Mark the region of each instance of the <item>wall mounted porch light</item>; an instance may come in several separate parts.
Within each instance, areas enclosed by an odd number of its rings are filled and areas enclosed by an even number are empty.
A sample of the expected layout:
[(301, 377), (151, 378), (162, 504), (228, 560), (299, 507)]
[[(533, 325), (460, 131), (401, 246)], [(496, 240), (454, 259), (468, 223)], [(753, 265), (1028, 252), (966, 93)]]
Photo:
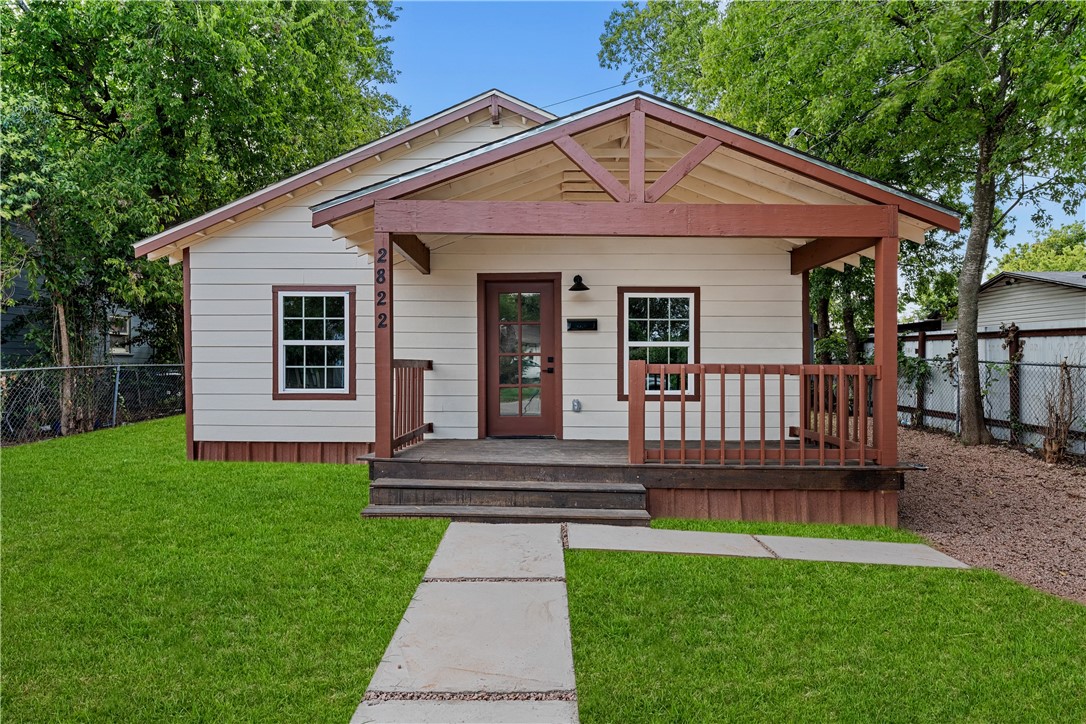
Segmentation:
[(573, 285), (569, 289), (571, 292), (588, 291), (589, 287), (584, 284), (583, 280), (581, 275), (575, 275), (573, 279)]

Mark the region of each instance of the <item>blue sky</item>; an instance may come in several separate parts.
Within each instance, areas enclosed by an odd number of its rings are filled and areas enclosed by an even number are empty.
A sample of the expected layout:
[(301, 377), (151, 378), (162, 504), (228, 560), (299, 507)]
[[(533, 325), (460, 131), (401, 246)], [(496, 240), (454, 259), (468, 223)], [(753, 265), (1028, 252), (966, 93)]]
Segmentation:
[[(599, 37), (609, 14), (621, 3), (583, 0), (551, 1), (461, 2), (453, 0), (421, 1), (409, 0), (400, 3), (400, 17), (391, 28), (394, 67), (400, 71), (397, 83), (387, 89), (411, 109), (411, 120), (422, 118), (494, 87), (560, 116), (609, 99), (638, 87), (634, 83), (620, 88), (623, 72), (601, 68), (598, 61)], [(1033, 209), (1019, 207), (1013, 215), (1019, 220), (1011, 244), (1033, 240), (1030, 218)], [(1082, 204), (1076, 214), (1069, 217), (1053, 205), (1047, 207), (1056, 225), (1086, 219), (1086, 204)]]
[(394, 66), (400, 71), (398, 82), (389, 89), (410, 108), (413, 121), (495, 87), (560, 116), (626, 92), (629, 88), (616, 88), (568, 103), (558, 102), (621, 83), (622, 72), (602, 69), (597, 59), (600, 35), (607, 17), (620, 4), (609, 2), (402, 2), (399, 18), (391, 28)]

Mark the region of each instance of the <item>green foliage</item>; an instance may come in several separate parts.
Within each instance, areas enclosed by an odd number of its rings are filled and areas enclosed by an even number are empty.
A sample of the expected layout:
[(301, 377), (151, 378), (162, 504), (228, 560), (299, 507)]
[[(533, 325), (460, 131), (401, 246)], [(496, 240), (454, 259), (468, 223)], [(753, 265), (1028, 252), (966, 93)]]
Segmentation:
[(899, 379), (911, 385), (916, 386), (930, 378), (932, 373), (932, 369), (927, 359), (906, 355), (903, 351), (899, 350), (898, 357), (898, 371)]
[(847, 345), (844, 334), (839, 333), (832, 333), (825, 337), (815, 340), (814, 347), (814, 351), (816, 359), (828, 359), (828, 364), (843, 364), (847, 362)]
[(1038, 235), (1033, 243), (1024, 243), (1011, 249), (999, 259), (995, 273), (1006, 271), (1086, 271), (1086, 224), (1080, 221), (1051, 230), (1044, 236)]
[[(721, 4), (717, 10), (703, 3), (683, 2), (666, 11), (651, 1), (645, 6), (625, 5), (611, 16), (600, 59), (611, 66), (626, 64), (649, 75), (653, 88), (671, 95), (681, 83), (688, 89), (680, 95), (701, 110), (771, 138), (964, 211), (968, 235), (960, 261), (957, 298), (963, 370), (963, 439), (972, 445), (984, 439), (977, 372), (976, 301), (990, 241), (1006, 237), (1009, 213), (1023, 202), (1055, 201), (1070, 214), (1086, 195), (1086, 137), (1081, 79), (1086, 71), (1086, 3), (991, 1), (954, 2), (895, 0), (877, 3), (858, 0), (812, 3), (772, 0)], [(913, 284), (952, 259), (950, 247), (940, 250), (935, 265), (907, 261), (916, 248), (904, 245), (906, 280)], [(918, 300), (947, 307), (946, 295), (916, 292)], [(1038, 211), (1033, 223), (1047, 223), (1047, 215)]]
[[(5, 92), (5, 161), (16, 171), (6, 174), (17, 190), (3, 212), (35, 232), (37, 242), (25, 245), (26, 271), (41, 280), (54, 303), (70, 305), (78, 298), (105, 300), (96, 306), (125, 305), (166, 337), (179, 331), (180, 275), (132, 257), (131, 244), (170, 225), (199, 214), (387, 132), (405, 119), (401, 108), (375, 85), (393, 80), (390, 50), (381, 29), (395, 17), (390, 2), (329, 3), (315, 2), (48, 2), (2, 6)], [(90, 337), (103, 321), (69, 313), (77, 336)]]

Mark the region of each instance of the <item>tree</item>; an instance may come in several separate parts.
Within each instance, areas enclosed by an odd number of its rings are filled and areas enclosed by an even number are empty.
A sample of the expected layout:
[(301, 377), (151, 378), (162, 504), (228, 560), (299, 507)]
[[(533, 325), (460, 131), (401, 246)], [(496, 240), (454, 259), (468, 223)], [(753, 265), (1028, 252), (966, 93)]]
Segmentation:
[(65, 365), (88, 359), (88, 341), (101, 336), (110, 306), (123, 304), (139, 315), (165, 351), (181, 347), (181, 270), (132, 258), (131, 243), (384, 134), (404, 120), (403, 108), (375, 86), (394, 80), (388, 39), (380, 32), (395, 16), (387, 0), (351, 3), (295, 2), (227, 3), (162, 2), (158, 3), (15, 1), (0, 6), (3, 51), (5, 171), (19, 195), (4, 204), (5, 221), (15, 221), (35, 232), (33, 244), (6, 235), (4, 283), (14, 269), (6, 260), (22, 259), (26, 274), (40, 279), (57, 319), (57, 360)]
[[(698, 108), (779, 141), (791, 141), (807, 151), (914, 192), (937, 196), (943, 203), (964, 208), (967, 233), (958, 281), (959, 350), (962, 369), (962, 440), (969, 445), (991, 440), (983, 422), (976, 336), (977, 297), (990, 240), (1006, 233), (1007, 215), (1023, 201), (1053, 200), (1072, 210), (1086, 192), (1086, 137), (1081, 108), (1071, 107), (1084, 94), (1075, 84), (1086, 56), (1086, 5), (1072, 3), (988, 2), (937, 2), (731, 3), (718, 10), (714, 4), (686, 0), (664, 13), (651, 1), (646, 9), (629, 2), (611, 15), (602, 38), (601, 62), (612, 67), (625, 64), (649, 76), (657, 91), (667, 94), (681, 85)], [(661, 62), (677, 59), (686, 65), (661, 70)], [(701, 24), (675, 21), (676, 14), (701, 20)]]
[(1045, 236), (1038, 235), (1033, 243), (1024, 243), (1009, 250), (998, 261), (996, 273), (1004, 271), (1079, 271), (1086, 272), (1086, 225), (1082, 222), (1075, 222), (1050, 231)]

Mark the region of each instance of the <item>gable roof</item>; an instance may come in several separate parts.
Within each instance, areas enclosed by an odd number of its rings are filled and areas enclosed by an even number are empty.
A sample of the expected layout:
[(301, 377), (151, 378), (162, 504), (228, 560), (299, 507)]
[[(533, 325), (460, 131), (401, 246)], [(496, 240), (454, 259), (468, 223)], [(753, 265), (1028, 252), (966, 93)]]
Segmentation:
[(406, 142), (414, 140), (464, 116), (489, 108), (494, 115), (500, 108), (540, 124), (555, 119), (554, 115), (496, 89), (492, 89), (418, 121), (319, 165), (278, 182), (190, 220), (183, 222), (142, 240), (134, 245), (136, 256), (146, 255), (194, 235), (235, 216), (287, 195)]
[(983, 291), (996, 285), (1001, 282), (1009, 283), (1013, 280), (1022, 280), (1042, 282), (1086, 290), (1086, 270), (1082, 271), (1036, 272), (1001, 272), (980, 286), (979, 291)]
[(807, 154), (777, 143), (641, 91), (636, 91), (455, 156), (312, 206), (314, 226), (326, 225), (371, 207), (377, 198), (397, 198), (408, 193), (426, 188), (551, 143), (558, 137), (573, 134), (596, 127), (636, 108), (645, 111), (646, 115), (691, 132), (719, 139), (728, 147), (828, 185), (874, 203), (898, 205), (901, 213), (931, 225), (956, 232), (961, 227), (958, 213), (929, 199), (909, 193)]

